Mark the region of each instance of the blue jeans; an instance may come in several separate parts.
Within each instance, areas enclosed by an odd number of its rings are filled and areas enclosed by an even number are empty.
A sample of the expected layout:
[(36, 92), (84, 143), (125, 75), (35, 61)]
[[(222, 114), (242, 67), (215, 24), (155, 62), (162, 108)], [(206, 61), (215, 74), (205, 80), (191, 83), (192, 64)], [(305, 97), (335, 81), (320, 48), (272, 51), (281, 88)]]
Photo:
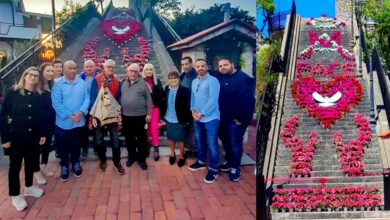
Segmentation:
[(219, 131), (219, 136), (221, 140), (226, 153), (226, 159), (231, 168), (239, 169), (241, 162), (241, 158), (243, 154), (243, 137), (245, 133), (247, 126), (248, 125), (241, 125), (237, 126), (232, 120), (231, 122), (225, 122), (220, 124)]
[(207, 145), (209, 156), (209, 170), (218, 171), (219, 165), (219, 161), (218, 138), (218, 133), (219, 121), (220, 120), (216, 119), (209, 122), (203, 123), (205, 122), (194, 121), (194, 127), (196, 139), (197, 147), (197, 158), (200, 163), (206, 163), (206, 147)]
[(61, 166), (69, 167), (69, 160), (73, 165), (80, 162), (81, 136), (83, 129), (83, 127), (79, 127), (68, 130), (63, 129), (57, 126), (56, 125), (55, 132), (55, 138), (57, 150), (61, 159), (60, 163), (60, 167)]

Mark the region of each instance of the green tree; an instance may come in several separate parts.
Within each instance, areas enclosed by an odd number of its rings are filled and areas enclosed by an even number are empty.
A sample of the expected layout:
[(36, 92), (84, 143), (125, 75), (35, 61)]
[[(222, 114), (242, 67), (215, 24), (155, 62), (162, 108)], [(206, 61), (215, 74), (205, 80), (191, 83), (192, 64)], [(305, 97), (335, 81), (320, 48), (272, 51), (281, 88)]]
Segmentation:
[[(178, 12), (174, 13), (174, 19), (170, 20), (170, 24), (174, 30), (178, 33), (179, 36), (183, 38), (187, 37), (204, 30), (208, 28), (223, 22), (224, 14), (221, 10), (223, 5), (215, 4), (207, 9), (196, 10), (193, 8), (187, 9), (183, 12)], [(250, 16), (248, 11), (243, 10), (238, 7), (232, 9), (231, 19), (237, 19), (249, 24), (254, 25), (255, 19), (254, 17)]]
[(157, 13), (167, 18), (171, 18), (172, 17), (174, 13), (180, 12), (181, 8), (181, 2), (178, 0), (152, 0), (152, 4)]
[(74, 4), (73, 0), (65, 0), (63, 8), (58, 12), (56, 12), (56, 25), (58, 26), (62, 24), (64, 22), (69, 19), (75, 14), (81, 10), (82, 8), (81, 4), (77, 2), (75, 3)]
[[(365, 0), (363, 8), (363, 15), (365, 19), (372, 18), (377, 24), (374, 35), (376, 42), (381, 42), (377, 45), (381, 52), (382, 57), (387, 69), (390, 69), (390, 37), (389, 39), (390, 33), (390, 0)], [(368, 42), (369, 47), (373, 42)]]
[[(266, 23), (271, 21), (272, 17), (273, 14), (275, 9), (275, 5), (273, 1), (274, 0), (256, 0), (256, 6), (257, 10), (262, 10), (262, 14), (265, 19), (263, 22), (263, 24), (260, 30), (260, 32), (262, 32), (264, 28)], [(268, 30), (269, 32), (269, 29)]]

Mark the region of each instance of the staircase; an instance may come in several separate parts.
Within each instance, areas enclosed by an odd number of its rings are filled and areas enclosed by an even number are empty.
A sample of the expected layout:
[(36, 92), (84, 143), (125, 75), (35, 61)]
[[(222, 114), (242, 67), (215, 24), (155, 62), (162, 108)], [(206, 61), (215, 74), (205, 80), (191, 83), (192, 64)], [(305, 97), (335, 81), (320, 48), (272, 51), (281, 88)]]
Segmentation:
[[(363, 88), (362, 98), (356, 107), (351, 109), (348, 113), (338, 120), (328, 129), (321, 126), (319, 122), (312, 117), (306, 114), (296, 103), (291, 94), (291, 84), (296, 79), (296, 75), (293, 80), (288, 80), (287, 84), (283, 109), (282, 124), (281, 131), (286, 120), (297, 114), (300, 116), (299, 124), (295, 133), (305, 144), (308, 139), (308, 135), (312, 130), (318, 133), (318, 143), (314, 152), (312, 163), (313, 167), (311, 171), (311, 176), (307, 178), (293, 177), (290, 176), (289, 167), (291, 157), (291, 150), (283, 145), (283, 141), (279, 139), (278, 143), (272, 187), (274, 190), (278, 188), (287, 189), (296, 188), (321, 187), (320, 178), (323, 178), (325, 187), (368, 186), (378, 186), (383, 199), (383, 182), (381, 157), (379, 148), (378, 139), (374, 136), (371, 141), (370, 146), (364, 150), (364, 175), (355, 177), (349, 176), (344, 176), (341, 169), (340, 160), (336, 152), (332, 138), (333, 134), (339, 131), (343, 133), (343, 141), (347, 144), (351, 140), (356, 138), (358, 129), (354, 121), (356, 114), (361, 114), (369, 119), (369, 97), (367, 84), (363, 78), (358, 78)], [(361, 211), (323, 212), (300, 212), (272, 213), (272, 219), (308, 219), (367, 218), (371, 217), (380, 218), (390, 216), (390, 213), (382, 211)], [(308, 32), (315, 31), (319, 36), (325, 33), (331, 34), (336, 31), (341, 31), (341, 41), (343, 47), (352, 51), (350, 46), (351, 34), (350, 27), (347, 26), (329, 30), (324, 30), (305, 25), (306, 19), (301, 19), (300, 26), (298, 49), (297, 54), (310, 46)], [(328, 64), (334, 62), (344, 62), (340, 54), (336, 52), (332, 52), (325, 54), (313, 52), (310, 59), (304, 61), (308, 62), (313, 66), (320, 61), (327, 68)], [(324, 77), (317, 75), (314, 77), (323, 82), (328, 80)], [(340, 74), (340, 69), (334, 72)], [(304, 60), (297, 60), (298, 63)]]
[[(120, 79), (126, 78), (126, 72), (124, 64), (122, 62), (122, 57), (121, 53), (122, 48), (129, 47), (129, 55), (132, 56), (140, 51), (140, 49), (137, 41), (138, 37), (142, 37), (147, 40), (149, 39), (148, 35), (145, 30), (146, 27), (143, 26), (141, 31), (138, 35), (131, 40), (119, 47), (105, 37), (103, 35), (100, 30), (100, 21), (97, 21), (97, 19), (92, 19), (88, 25), (83, 34), (79, 35), (72, 45), (69, 45), (69, 48), (60, 55), (60, 58), (64, 60), (72, 59), (76, 62), (77, 66), (77, 72), (83, 72), (83, 65), (84, 61), (82, 55), (82, 49), (88, 40), (99, 36), (99, 43), (96, 48), (96, 52), (99, 56), (103, 53), (103, 49), (106, 47), (110, 48), (110, 56), (107, 58), (115, 60), (116, 66), (114, 73), (117, 74)], [(164, 81), (165, 82), (163, 73), (162, 73), (154, 50), (152, 45), (150, 45), (150, 49), (149, 62), (154, 65), (157, 77), (161, 80), (164, 85)], [(113, 13), (109, 13), (108, 15), (113, 15)], [(109, 16), (105, 19), (110, 19)]]

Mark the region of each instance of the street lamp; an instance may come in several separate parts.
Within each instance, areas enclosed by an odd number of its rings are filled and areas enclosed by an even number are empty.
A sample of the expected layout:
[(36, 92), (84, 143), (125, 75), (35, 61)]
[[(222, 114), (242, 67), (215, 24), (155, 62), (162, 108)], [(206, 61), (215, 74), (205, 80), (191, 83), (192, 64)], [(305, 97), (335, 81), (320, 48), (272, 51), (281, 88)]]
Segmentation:
[(369, 53), (370, 53), (369, 61), (370, 87), (370, 120), (371, 128), (374, 134), (376, 133), (375, 125), (376, 123), (375, 118), (374, 99), (373, 79), (373, 72), (372, 59), (372, 55), (374, 51), (375, 46), (375, 40), (374, 33), (376, 24), (377, 23), (370, 18), (367, 18), (365, 25), (366, 29), (367, 35), (372, 42), (372, 46)]
[(358, 36), (357, 34), (356, 40), (360, 39), (359, 40), (359, 48), (358, 46), (359, 52), (359, 64), (358, 69), (360, 77), (362, 74), (362, 50), (361, 46), (362, 39), (361, 22), (362, 10), (364, 2), (363, 0), (357, 0), (355, 1), (357, 17), (358, 27)]

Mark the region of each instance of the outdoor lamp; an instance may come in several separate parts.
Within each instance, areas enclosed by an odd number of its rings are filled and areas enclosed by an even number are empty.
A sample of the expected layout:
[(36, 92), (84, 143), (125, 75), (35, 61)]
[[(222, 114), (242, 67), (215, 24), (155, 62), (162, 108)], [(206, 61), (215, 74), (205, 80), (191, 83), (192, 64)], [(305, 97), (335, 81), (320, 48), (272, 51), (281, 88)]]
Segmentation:
[(370, 38), (372, 38), (375, 30), (375, 27), (377, 23), (373, 20), (370, 18), (369, 17), (365, 23), (366, 30), (368, 35), (369, 35)]

